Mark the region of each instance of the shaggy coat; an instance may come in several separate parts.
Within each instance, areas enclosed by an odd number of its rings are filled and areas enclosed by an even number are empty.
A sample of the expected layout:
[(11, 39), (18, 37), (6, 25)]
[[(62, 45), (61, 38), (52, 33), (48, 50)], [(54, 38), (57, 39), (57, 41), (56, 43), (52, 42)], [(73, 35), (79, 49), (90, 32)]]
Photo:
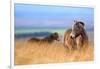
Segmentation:
[(64, 46), (68, 48), (69, 50), (76, 49), (74, 48), (80, 49), (80, 48), (88, 46), (88, 38), (85, 28), (84, 29), (85, 24), (84, 23), (79, 21), (75, 21), (74, 26), (73, 24), (72, 29), (70, 29), (65, 32), (64, 39)]
[(65, 32), (64, 37), (64, 44), (65, 48), (68, 48), (70, 50), (74, 49), (76, 47), (76, 43), (74, 38), (73, 40), (70, 36), (70, 34), (72, 30), (70, 29), (69, 29)]

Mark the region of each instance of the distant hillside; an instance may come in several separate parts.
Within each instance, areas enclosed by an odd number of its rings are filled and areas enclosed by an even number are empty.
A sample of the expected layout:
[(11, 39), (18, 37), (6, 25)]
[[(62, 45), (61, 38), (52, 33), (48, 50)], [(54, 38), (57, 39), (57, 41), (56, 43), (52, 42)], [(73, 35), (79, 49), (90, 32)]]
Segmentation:
[(34, 33), (27, 33), (19, 34), (15, 34), (15, 38), (21, 38), (34, 37), (41, 37), (48, 36), (53, 33), (49, 32), (36, 32)]

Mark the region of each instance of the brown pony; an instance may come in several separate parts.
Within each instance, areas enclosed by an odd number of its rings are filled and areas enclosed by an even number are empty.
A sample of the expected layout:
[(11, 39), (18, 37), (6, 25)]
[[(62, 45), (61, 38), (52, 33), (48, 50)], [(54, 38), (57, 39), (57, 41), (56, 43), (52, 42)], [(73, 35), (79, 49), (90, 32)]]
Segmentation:
[(33, 37), (27, 41), (32, 42), (47, 42), (51, 43), (55, 40), (59, 41), (59, 36), (57, 32), (51, 34), (50, 35), (45, 37), (41, 39), (39, 38)]
[(64, 46), (68, 48), (69, 50), (76, 49), (74, 48), (79, 49), (80, 49), (80, 48), (88, 46), (88, 38), (85, 28), (84, 29), (85, 24), (83, 22), (79, 21), (73, 21), (75, 22), (73, 26), (72, 25), (72, 29), (70, 29), (65, 32), (64, 39)]

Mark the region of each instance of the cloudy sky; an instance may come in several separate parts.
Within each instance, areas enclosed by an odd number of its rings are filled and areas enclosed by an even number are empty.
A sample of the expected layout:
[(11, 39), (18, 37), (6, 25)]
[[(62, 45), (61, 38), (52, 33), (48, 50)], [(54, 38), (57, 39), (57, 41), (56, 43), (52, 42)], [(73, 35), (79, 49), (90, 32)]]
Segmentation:
[(93, 22), (94, 18), (94, 12), (93, 8), (85, 8), (73, 7), (57, 6), (49, 6), (39, 5), (23, 4), (15, 4), (15, 14), (14, 12), (15, 20), (15, 27), (34, 27), (32, 28), (37, 27), (52, 27), (50, 28), (55, 27), (59, 27), (63, 28), (67, 27), (71, 27), (72, 24), (74, 20), (79, 20), (84, 22), (88, 28), (93, 27), (94, 23), (93, 25), (94, 20)]

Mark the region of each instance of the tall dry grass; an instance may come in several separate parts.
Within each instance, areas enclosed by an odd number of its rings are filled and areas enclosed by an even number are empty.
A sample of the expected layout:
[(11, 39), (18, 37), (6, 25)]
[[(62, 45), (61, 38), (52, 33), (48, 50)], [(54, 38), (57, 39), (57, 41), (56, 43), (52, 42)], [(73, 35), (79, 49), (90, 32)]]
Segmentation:
[(34, 64), (40, 64), (55, 63), (59, 63), (68, 62), (83, 61), (92, 61), (94, 57), (94, 47), (92, 43), (90, 43), (89, 47), (85, 49), (83, 49), (80, 51), (76, 50), (72, 51), (68, 51), (63, 45), (61, 42), (45, 43), (40, 43), (32, 42), (22, 41), (16, 40), (15, 43), (15, 65), (19, 65)]

